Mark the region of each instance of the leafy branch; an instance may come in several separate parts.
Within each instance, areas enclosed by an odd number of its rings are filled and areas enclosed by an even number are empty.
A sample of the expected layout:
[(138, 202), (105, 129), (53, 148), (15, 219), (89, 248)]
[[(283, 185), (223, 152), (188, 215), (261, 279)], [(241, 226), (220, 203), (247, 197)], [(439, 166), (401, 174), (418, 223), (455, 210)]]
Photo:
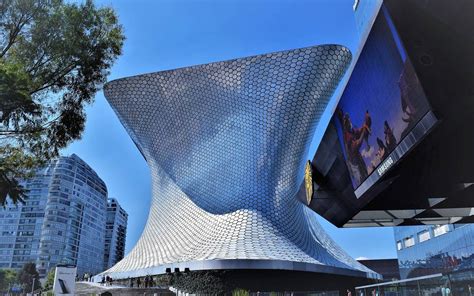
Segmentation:
[(2, 0), (0, 4), (0, 198), (0, 204), (5, 204), (8, 195), (14, 202), (22, 201), (26, 196), (22, 191), (21, 180), (29, 177), (34, 170), (58, 155), (60, 150), (76, 139), (80, 138), (84, 128), (86, 117), (84, 110), (86, 105), (92, 103), (96, 92), (102, 87), (116, 58), (120, 55), (124, 40), (123, 30), (114, 11), (107, 7), (98, 8), (89, 0), (82, 4), (72, 3), (61, 0)]

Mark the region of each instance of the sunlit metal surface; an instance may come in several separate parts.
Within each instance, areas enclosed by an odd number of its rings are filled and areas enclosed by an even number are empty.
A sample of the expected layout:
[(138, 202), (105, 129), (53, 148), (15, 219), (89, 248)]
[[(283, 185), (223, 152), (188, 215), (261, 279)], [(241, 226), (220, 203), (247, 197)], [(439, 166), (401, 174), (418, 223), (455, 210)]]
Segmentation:
[(149, 218), (141, 238), (129, 255), (106, 272), (116, 278), (164, 273), (166, 267), (175, 267), (196, 269), (269, 268), (325, 272), (372, 277), (378, 276), (351, 258), (332, 241), (316, 222), (316, 214), (294, 198), (303, 179), (306, 158), (316, 125), (328, 102), (351, 60), (351, 54), (346, 48), (334, 45), (326, 45), (280, 52), (120, 79), (106, 84), (105, 95), (151, 168), (153, 193)]

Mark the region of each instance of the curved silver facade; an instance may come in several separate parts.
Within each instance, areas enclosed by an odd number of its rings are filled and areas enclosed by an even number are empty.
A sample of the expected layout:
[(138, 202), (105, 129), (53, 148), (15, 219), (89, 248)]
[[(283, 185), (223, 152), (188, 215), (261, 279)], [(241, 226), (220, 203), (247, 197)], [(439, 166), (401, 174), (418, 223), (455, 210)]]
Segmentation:
[(306, 156), (318, 121), (351, 60), (351, 54), (346, 48), (334, 45), (326, 45), (267, 54), (120, 79), (107, 83), (104, 94), (151, 168), (153, 193), (148, 220), (140, 240), (127, 257), (106, 272), (116, 278), (164, 273), (166, 267), (188, 267), (192, 270), (249, 268), (302, 270), (372, 277), (378, 276), (351, 258), (328, 237), (316, 221), (315, 214), (295, 198), (303, 178)]

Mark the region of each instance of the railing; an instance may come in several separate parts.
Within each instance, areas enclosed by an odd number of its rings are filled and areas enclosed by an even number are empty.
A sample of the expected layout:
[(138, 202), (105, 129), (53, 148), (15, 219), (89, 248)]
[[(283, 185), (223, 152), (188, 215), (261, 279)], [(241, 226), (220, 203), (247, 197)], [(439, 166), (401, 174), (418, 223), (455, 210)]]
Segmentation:
[(474, 296), (474, 270), (467, 270), (469, 271), (456, 272), (445, 274), (440, 273), (431, 275), (395, 281), (356, 287), (356, 292), (357, 296), (382, 296), (429, 295), (456, 296)]

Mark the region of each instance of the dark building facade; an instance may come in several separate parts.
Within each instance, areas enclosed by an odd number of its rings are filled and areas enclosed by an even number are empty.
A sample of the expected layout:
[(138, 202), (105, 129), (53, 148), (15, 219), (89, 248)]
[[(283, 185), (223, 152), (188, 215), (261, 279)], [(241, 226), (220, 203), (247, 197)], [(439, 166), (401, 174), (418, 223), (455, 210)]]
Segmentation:
[(341, 227), (354, 227), (451, 224), (472, 222), (474, 185), (474, 138), (470, 127), (474, 110), (474, 36), (474, 20), (471, 16), (474, 9), (474, 2), (463, 0), (450, 1), (438, 0), (386, 0), (381, 8), (334, 115), (312, 161), (314, 193), (309, 200), (301, 189), (299, 197), (302, 202), (310, 201), (309, 206), (335, 225)]
[(365, 259), (363, 260), (357, 260), (362, 264), (378, 273), (382, 275), (384, 281), (391, 281), (400, 279), (400, 275), (398, 261), (397, 259)]

